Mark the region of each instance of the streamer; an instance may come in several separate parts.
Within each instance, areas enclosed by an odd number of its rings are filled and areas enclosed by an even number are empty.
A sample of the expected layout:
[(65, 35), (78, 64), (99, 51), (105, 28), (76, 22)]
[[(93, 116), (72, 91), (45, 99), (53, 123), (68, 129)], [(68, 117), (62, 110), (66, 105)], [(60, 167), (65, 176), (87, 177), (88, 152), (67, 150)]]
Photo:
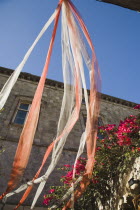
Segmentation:
[[(25, 63), (38, 41), (54, 19), (55, 19), (54, 28), (44, 68), (28, 115), (28, 116), (21, 134), (19, 142), (15, 156), (11, 175), (6, 192), (0, 197), (0, 199), (9, 197), (24, 190), (26, 190), (19, 203), (15, 208), (16, 209), (25, 201), (32, 189), (34, 184), (39, 184), (38, 188), (32, 203), (31, 209), (33, 209), (49, 177), (53, 171), (59, 160), (68, 136), (79, 118), (82, 98), (82, 86), (83, 88), (87, 114), (87, 118), (85, 131), (82, 133), (74, 165), (73, 178), (75, 178), (75, 168), (77, 160), (83, 152), (85, 144), (87, 145), (87, 159), (86, 170), (83, 176), (78, 178), (68, 191), (65, 196), (61, 199), (60, 203), (66, 199), (71, 193), (71, 198), (63, 208), (64, 209), (70, 208), (74, 209), (74, 201), (78, 199), (86, 189), (90, 182), (90, 177), (91, 177), (94, 164), (94, 160), (96, 144), (97, 130), (97, 121), (99, 113), (99, 104), (100, 78), (100, 73), (93, 45), (86, 27), (83, 21), (75, 7), (70, 0), (60, 0), (57, 8), (44, 27), (26, 54), (24, 58), (13, 74), (11, 76), (3, 88), (0, 94), (0, 109), (3, 107)], [(20, 186), (16, 191), (10, 192), (15, 188), (27, 165), (31, 150), (40, 110), (40, 105), (47, 73), (52, 51), (57, 28), (59, 18), (61, 9), (62, 5), (62, 66), (64, 82), (64, 92), (60, 114), (57, 129), (57, 133), (56, 137), (46, 150), (42, 163), (40, 167), (32, 180), (25, 184)], [(88, 96), (85, 78), (83, 61), (84, 61), (89, 71), (88, 71), (90, 79), (90, 96)], [(80, 26), (91, 49), (92, 53), (92, 59), (90, 59), (80, 32), (79, 27)], [(39, 177), (41, 171), (51, 152), (52, 152), (52, 157), (51, 162), (46, 172), (43, 176)], [(80, 182), (80, 187), (74, 192), (78, 182)], [(79, 25), (76, 25), (78, 21)]]

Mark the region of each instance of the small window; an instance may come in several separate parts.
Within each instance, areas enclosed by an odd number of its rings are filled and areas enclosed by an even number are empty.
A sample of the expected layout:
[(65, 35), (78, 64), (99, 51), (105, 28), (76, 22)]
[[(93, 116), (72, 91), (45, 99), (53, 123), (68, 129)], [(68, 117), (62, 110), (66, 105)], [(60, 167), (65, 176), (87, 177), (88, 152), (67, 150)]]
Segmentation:
[[(98, 127), (99, 127), (104, 125), (101, 117), (99, 115), (98, 120)], [(83, 114), (83, 116), (84, 128), (86, 126), (86, 122), (87, 118), (86, 114)], [(98, 136), (99, 139), (103, 139), (105, 137), (104, 134), (102, 134), (98, 132), (97, 136)]]
[[(98, 126), (103, 126), (104, 125), (101, 117), (98, 117)], [(83, 119), (85, 127), (86, 125), (86, 123), (87, 117), (84, 113), (83, 115)]]
[(28, 103), (21, 102), (19, 105), (16, 113), (13, 120), (13, 123), (23, 125), (25, 121), (30, 108), (30, 104)]
[(82, 104), (85, 104), (85, 99), (83, 97), (82, 102)]
[(99, 117), (98, 120), (98, 126), (103, 126), (104, 125), (101, 117)]

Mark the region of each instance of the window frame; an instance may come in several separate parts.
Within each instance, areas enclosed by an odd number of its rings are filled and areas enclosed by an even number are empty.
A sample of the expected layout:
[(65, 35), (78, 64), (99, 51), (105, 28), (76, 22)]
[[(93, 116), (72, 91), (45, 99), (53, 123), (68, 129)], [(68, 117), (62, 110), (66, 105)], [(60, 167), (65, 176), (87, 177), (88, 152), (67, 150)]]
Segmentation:
[[(20, 100), (22, 101), (19, 101), (17, 106), (16, 109), (16, 110), (13, 116), (12, 120), (12, 124), (19, 126), (23, 126), (24, 125), (28, 115), (31, 105), (31, 102), (30, 101), (26, 101)], [(26, 112), (26, 117), (25, 115), (24, 123), (22, 124), (21, 124), (14, 122), (16, 118), (18, 111), (21, 111), (19, 110)], [(22, 104), (28, 104), (29, 105), (28, 110), (27, 110), (20, 108), (21, 103)]]
[[(99, 115), (98, 120), (98, 127), (101, 126), (103, 126), (104, 125), (102, 117)], [(86, 122), (87, 116), (86, 114), (82, 113), (82, 115), (84, 127), (86, 126)]]

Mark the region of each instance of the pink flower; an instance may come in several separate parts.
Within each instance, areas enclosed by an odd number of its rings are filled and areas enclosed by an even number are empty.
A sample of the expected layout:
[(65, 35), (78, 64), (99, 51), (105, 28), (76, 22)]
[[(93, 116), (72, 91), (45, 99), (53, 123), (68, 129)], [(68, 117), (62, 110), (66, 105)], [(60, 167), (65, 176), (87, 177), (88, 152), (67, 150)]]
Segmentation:
[(134, 146), (133, 148), (132, 146), (132, 152), (136, 151), (135, 150)]
[(64, 167), (70, 168), (70, 165), (69, 164), (65, 164)]
[(116, 134), (118, 138), (118, 142), (117, 143), (121, 146), (127, 145), (127, 146), (132, 144), (130, 136), (130, 134), (135, 133), (139, 130), (139, 127), (137, 123), (136, 118), (134, 115), (130, 115), (130, 117), (126, 119), (125, 120), (120, 122), (118, 129), (118, 132), (117, 130)]
[(66, 177), (72, 177), (73, 173), (73, 171), (69, 171), (66, 175)]
[(134, 109), (140, 109), (140, 104), (139, 104), (135, 106)]
[(95, 184), (99, 183), (99, 181), (98, 180), (94, 180), (93, 178), (92, 182)]
[(106, 131), (111, 131), (117, 126), (114, 124), (108, 124), (105, 128)]
[(96, 147), (96, 151), (97, 151), (101, 150), (101, 147)]
[(98, 177), (96, 175), (91, 181), (95, 184), (99, 183)]
[(54, 193), (55, 191), (55, 189), (51, 189), (50, 188), (49, 193)]
[(44, 205), (48, 205), (53, 198), (54, 197), (48, 197), (44, 199), (43, 203)]
[(138, 147), (137, 150), (138, 151), (140, 152), (140, 147)]
[(120, 139), (117, 143), (121, 146), (127, 145), (127, 146), (131, 145), (131, 139), (129, 137), (125, 136), (123, 136), (122, 139)]

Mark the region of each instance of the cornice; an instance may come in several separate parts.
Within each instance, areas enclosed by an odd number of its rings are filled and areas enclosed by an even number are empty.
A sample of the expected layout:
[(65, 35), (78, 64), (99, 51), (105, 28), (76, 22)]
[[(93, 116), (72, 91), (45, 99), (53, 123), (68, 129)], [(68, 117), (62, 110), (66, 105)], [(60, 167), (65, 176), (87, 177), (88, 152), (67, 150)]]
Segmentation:
[[(101, 99), (106, 101), (119, 104), (124, 105), (129, 107), (133, 107), (137, 105), (136, 103), (132, 102), (122, 99), (108, 95), (104, 94), (101, 94)], [(20, 79), (24, 79), (29, 81), (38, 82), (40, 78), (39, 76), (33, 75), (29, 73), (21, 72), (19, 77)], [(56, 81), (49, 79), (46, 80), (46, 85), (63, 89), (64, 88), (64, 84), (61, 82)], [(5, 67), (0, 67), (0, 74), (11, 75), (13, 71), (12, 69), (4, 68)]]
[(140, 12), (140, 0), (98, 0), (96, 1), (102, 2), (109, 3), (120, 6), (126, 8), (133, 10), (138, 11)]

